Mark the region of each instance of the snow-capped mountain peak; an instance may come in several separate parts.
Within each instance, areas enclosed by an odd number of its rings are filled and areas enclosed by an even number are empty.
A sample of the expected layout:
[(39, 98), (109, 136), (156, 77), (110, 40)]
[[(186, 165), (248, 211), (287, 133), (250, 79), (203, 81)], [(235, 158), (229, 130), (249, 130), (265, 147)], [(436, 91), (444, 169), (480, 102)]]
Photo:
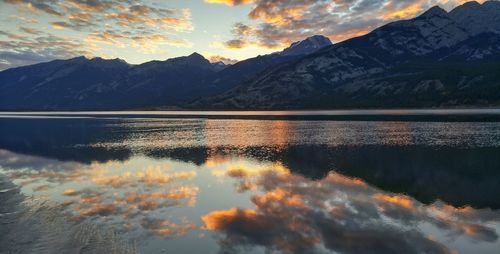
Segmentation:
[(283, 50), (280, 54), (283, 55), (287, 56), (296, 55), (304, 55), (312, 53), (326, 46), (332, 45), (332, 43), (329, 38), (326, 37), (321, 35), (314, 35), (303, 40), (292, 43), (289, 47)]

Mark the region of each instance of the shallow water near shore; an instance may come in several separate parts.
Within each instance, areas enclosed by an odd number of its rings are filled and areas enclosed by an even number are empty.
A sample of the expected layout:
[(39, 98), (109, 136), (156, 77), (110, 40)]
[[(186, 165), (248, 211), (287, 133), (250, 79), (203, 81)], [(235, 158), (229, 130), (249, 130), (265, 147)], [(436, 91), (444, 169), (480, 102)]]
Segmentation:
[[(87, 223), (111, 230), (122, 240), (141, 253), (452, 253), (496, 253), (500, 246), (500, 197), (500, 122), (347, 121), (319, 120), (208, 119), (204, 117), (174, 118), (129, 117), (104, 115), (99, 117), (85, 115), (70, 117), (56, 114), (51, 116), (39, 115), (33, 118), (5, 115), (0, 118), (0, 173), (17, 187), (22, 195), (48, 201), (73, 227)], [(15, 249), (22, 254), (22, 247), (2, 245), (0, 253)]]

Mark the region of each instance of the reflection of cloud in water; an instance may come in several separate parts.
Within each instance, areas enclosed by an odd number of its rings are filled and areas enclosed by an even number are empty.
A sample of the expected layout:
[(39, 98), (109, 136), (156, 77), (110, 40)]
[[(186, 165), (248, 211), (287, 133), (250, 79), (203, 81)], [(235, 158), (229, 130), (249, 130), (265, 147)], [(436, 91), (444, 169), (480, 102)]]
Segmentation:
[(8, 168), (5, 172), (11, 179), (28, 187), (37, 192), (41, 191), (55, 195), (61, 204), (60, 207), (69, 212), (75, 221), (91, 220), (111, 225), (121, 231), (138, 232), (143, 229), (155, 235), (163, 237), (172, 237), (184, 235), (189, 231), (199, 227), (186, 219), (177, 221), (155, 218), (159, 214), (165, 214), (165, 209), (173, 207), (193, 207), (196, 203), (196, 199), (199, 188), (185, 183), (197, 175), (195, 170), (172, 170), (169, 164), (159, 163), (143, 166), (145, 161), (140, 158), (123, 162), (109, 161), (105, 163), (93, 162), (89, 165), (76, 163), (70, 163), (41, 159), (37, 157), (14, 154), (10, 153), (3, 156), (10, 155), (15, 158), (17, 167)]
[(87, 253), (98, 253), (117, 254), (138, 253), (135, 245), (131, 244), (124, 240), (113, 230), (104, 228), (91, 222), (73, 223), (68, 216), (61, 211), (60, 206), (53, 204), (49, 201), (25, 197), (19, 191), (9, 180), (0, 174), (0, 222), (0, 253), (56, 253), (60, 254)]
[(145, 217), (147, 218), (142, 219), (140, 223), (144, 228), (148, 229), (156, 235), (164, 237), (182, 236), (191, 230), (199, 229), (197, 225), (184, 219), (181, 224), (177, 224), (169, 220), (161, 219), (157, 219), (151, 218)]
[[(425, 223), (430, 223), (436, 230), (445, 233), (451, 242), (459, 236), (465, 236), (476, 241), (496, 242), (499, 237), (491, 224), (499, 220), (500, 215), (496, 212), (487, 209), (476, 210), (469, 207), (457, 208), (439, 202), (429, 205), (425, 205), (407, 196), (381, 192), (358, 179), (352, 179), (336, 173), (331, 173), (322, 180), (315, 181), (280, 170), (261, 170), (261, 175), (245, 174), (228, 167), (225, 175), (237, 179), (246, 185), (255, 186), (264, 193), (253, 195), (251, 199), (256, 209), (245, 209), (235, 208), (210, 212), (202, 217), (206, 229), (222, 233), (220, 242), (224, 252), (235, 252), (239, 249), (259, 245), (271, 250), (277, 250), (292, 253), (322, 252), (328, 250), (343, 253), (454, 253), (453, 249), (438, 240), (431, 234), (424, 234), (418, 229)], [(224, 174), (219, 170), (218, 175)]]
[(106, 175), (106, 172), (98, 170), (93, 174), (91, 180), (96, 184), (100, 185), (111, 186), (114, 188), (118, 188), (126, 186), (130, 186), (140, 184), (151, 185), (155, 185), (166, 184), (174, 182), (181, 180), (188, 180), (197, 174), (193, 171), (185, 172), (180, 172), (166, 173), (165, 170), (158, 166), (154, 167), (148, 167), (143, 170), (134, 173), (132, 172), (125, 172), (121, 174)]
[[(196, 222), (201, 212), (204, 229), (217, 232), (223, 250), (231, 253), (257, 245), (267, 249), (298, 253), (317, 252), (362, 253), (423, 253), (449, 253), (455, 250), (449, 244), (459, 238), (475, 242), (495, 242), (499, 238), (494, 228), (500, 219), (499, 213), (488, 209), (479, 210), (469, 207), (455, 207), (439, 202), (426, 205), (408, 196), (385, 192), (371, 186), (361, 179), (350, 178), (338, 173), (331, 173), (319, 180), (314, 180), (292, 173), (287, 164), (278, 159), (265, 162), (250, 159), (244, 155), (228, 156), (215, 153), (208, 156), (204, 165), (207, 171), (195, 171), (192, 164), (177, 164), (170, 160), (152, 160), (141, 156), (131, 157), (129, 161), (85, 164), (47, 161), (4, 171), (17, 182), (23, 182), (28, 190), (41, 189), (46, 194), (55, 195), (62, 207), (71, 214), (77, 222), (93, 221), (110, 225), (135, 237), (144, 239), (150, 236), (157, 236), (172, 239), (183, 236), (189, 239), (193, 235), (187, 233), (200, 229)], [(212, 192), (204, 187), (205, 179), (208, 186), (214, 181), (222, 184), (223, 188), (230, 188), (233, 183), (236, 192), (252, 192), (241, 195), (230, 189), (219, 190), (233, 196), (216, 206), (201, 203), (195, 209), (200, 190), (207, 191), (202, 194), (212, 201)], [(38, 161), (30, 156), (13, 154), (20, 166), (24, 157), (29, 161)], [(311, 169), (310, 165), (299, 164), (296, 168)], [(204, 182), (195, 186), (196, 178)], [(230, 208), (234, 203), (238, 201), (238, 207)], [(230, 180), (228, 185), (223, 185), (226, 179)], [(431, 225), (431, 230), (422, 227)], [(220, 205), (228, 205), (221, 210)]]
[(239, 178), (243, 178), (253, 176), (257, 176), (262, 175), (262, 173), (271, 171), (277, 173), (284, 173), (289, 171), (280, 163), (274, 163), (272, 167), (269, 167), (269, 165), (254, 165), (248, 166), (250, 165), (237, 164), (229, 163), (228, 167), (223, 169), (216, 169), (212, 171), (214, 176), (227, 176)]
[(182, 186), (174, 189), (169, 189), (162, 192), (141, 193), (129, 192), (125, 193), (124, 198), (118, 198), (113, 201), (114, 204), (127, 204), (131, 207), (136, 207), (142, 210), (154, 210), (158, 208), (176, 205), (180, 205), (179, 200), (189, 200), (185, 205), (194, 206), (196, 200), (195, 198), (198, 191), (198, 188), (194, 186)]

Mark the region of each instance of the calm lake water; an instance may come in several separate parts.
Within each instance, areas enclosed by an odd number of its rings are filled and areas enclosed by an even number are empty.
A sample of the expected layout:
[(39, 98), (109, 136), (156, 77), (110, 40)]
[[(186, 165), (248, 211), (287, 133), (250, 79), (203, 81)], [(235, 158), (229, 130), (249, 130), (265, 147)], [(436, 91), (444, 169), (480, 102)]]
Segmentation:
[[(380, 121), (286, 120), (179, 118), (123, 117), (119, 115), (94, 117), (90, 114), (67, 116), (56, 115), (48, 116), (27, 114), (22, 117), (4, 114), (0, 119), (0, 174), (19, 188), (22, 195), (46, 201), (73, 224), (91, 223), (113, 231), (140, 253), (497, 253), (500, 248), (500, 122)], [(41, 253), (51, 249), (50, 245), (59, 244), (54, 237), (23, 240), (18, 246), (6, 246), (5, 233), (0, 240), (0, 253)], [(8, 232), (6, 224), (0, 224), (0, 233)], [(0, 186), (0, 203), (7, 188)]]

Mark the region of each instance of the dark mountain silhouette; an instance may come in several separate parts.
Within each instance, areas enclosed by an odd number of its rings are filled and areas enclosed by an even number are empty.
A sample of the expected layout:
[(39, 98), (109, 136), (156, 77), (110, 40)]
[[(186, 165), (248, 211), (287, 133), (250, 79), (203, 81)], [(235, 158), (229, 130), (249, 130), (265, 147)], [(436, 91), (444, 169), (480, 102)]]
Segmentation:
[(313, 36), (292, 44), (283, 51), (252, 58), (230, 65), (210, 62), (196, 52), (188, 56), (159, 61), (153, 61), (138, 65), (130, 65), (119, 59), (105, 60), (100, 58), (88, 59), (81, 57), (15, 68), (0, 72), (0, 110), (102, 110), (160, 108), (177, 106), (193, 109), (287, 109), (310, 108), (371, 108), (477, 106), (500, 106), (500, 1), (488, 1), (482, 4), (475, 2), (466, 3), (448, 12), (437, 6), (412, 19), (393, 22), (376, 29), (366, 35), (344, 41), (332, 45), (328, 38), (321, 36)]
[(214, 78), (206, 80), (200, 87), (203, 91), (200, 95), (204, 96), (209, 95), (214, 95), (228, 90), (235, 87), (248, 80), (257, 76), (262, 72), (279, 64), (299, 59), (299, 58), (317, 51), (332, 44), (328, 38), (320, 35), (316, 35), (305, 39), (305, 40), (292, 43), (291, 46), (282, 51), (266, 55), (260, 55), (256, 57), (244, 60), (234, 64), (220, 71)]
[(223, 92), (236, 86), (272, 65), (285, 62), (315, 51), (320, 48), (331, 44), (326, 37), (316, 36), (297, 43), (296, 47), (289, 48), (294, 52), (285, 51), (246, 60), (233, 65), (226, 65), (222, 63), (211, 63), (198, 53), (194, 53), (188, 56), (174, 58), (163, 61), (153, 61), (137, 65), (130, 65), (121, 59), (107, 60), (100, 58), (88, 59), (84, 57), (79, 57), (67, 60), (58, 60), (29, 66), (14, 68), (0, 72), (0, 110), (108, 110), (170, 106), (198, 98)]
[(119, 109), (141, 107), (159, 106), (173, 103), (192, 93), (196, 84), (216, 73), (215, 69), (209, 61), (199, 54), (195, 53), (188, 56), (170, 59), (163, 61), (153, 61), (138, 65), (130, 65), (120, 59), (106, 60), (99, 58), (88, 59), (84, 57), (79, 57), (67, 60), (60, 60), (7, 70), (0, 73), (0, 109), (11, 109), (64, 110), (99, 109)]

